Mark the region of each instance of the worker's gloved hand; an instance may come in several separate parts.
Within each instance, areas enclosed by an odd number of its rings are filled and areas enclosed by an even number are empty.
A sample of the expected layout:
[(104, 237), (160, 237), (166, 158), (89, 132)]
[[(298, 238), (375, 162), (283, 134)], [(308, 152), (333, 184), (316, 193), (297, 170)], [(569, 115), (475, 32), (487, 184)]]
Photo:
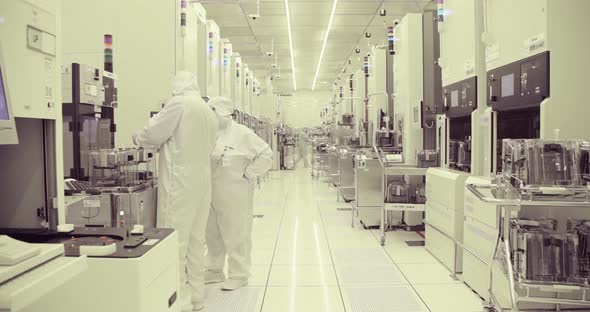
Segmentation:
[(246, 172), (243, 176), (249, 183), (251, 186), (256, 187), (256, 186), (258, 183), (258, 178), (254, 176), (249, 176)]

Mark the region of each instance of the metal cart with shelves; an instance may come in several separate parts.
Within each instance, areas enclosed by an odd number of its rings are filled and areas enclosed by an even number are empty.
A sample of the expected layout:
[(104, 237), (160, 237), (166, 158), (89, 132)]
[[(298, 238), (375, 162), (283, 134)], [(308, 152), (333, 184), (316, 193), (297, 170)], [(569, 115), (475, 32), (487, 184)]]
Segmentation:
[(311, 175), (314, 177), (327, 176), (330, 168), (329, 157), (329, 140), (326, 138), (320, 138), (312, 140), (312, 166)]
[[(400, 226), (392, 224), (388, 221), (392, 212), (418, 212), (423, 213), (425, 210), (425, 200), (424, 193), (418, 196), (417, 189), (413, 188), (418, 180), (422, 181), (422, 186), (425, 186), (424, 182), (426, 174), (427, 168), (420, 168), (410, 165), (405, 165), (398, 163), (395, 159), (391, 160), (383, 153), (379, 151), (379, 160), (382, 168), (381, 189), (382, 190), (381, 222), (380, 228), (381, 228), (380, 240), (381, 246), (385, 245), (387, 231)], [(402, 181), (408, 182), (409, 188), (408, 200), (398, 202), (394, 200), (388, 200), (388, 190), (390, 179), (388, 179), (393, 176), (401, 177)], [(420, 196), (421, 200), (417, 200)]]
[[(491, 311), (519, 311), (531, 308), (531, 305), (536, 305), (533, 309), (551, 309), (555, 311), (560, 311), (569, 307), (582, 308), (590, 308), (590, 287), (588, 283), (588, 276), (569, 279), (540, 280), (527, 277), (520, 268), (524, 265), (518, 260), (527, 252), (527, 248), (521, 248), (518, 239), (518, 234), (515, 230), (515, 220), (527, 220), (541, 216), (555, 216), (555, 209), (560, 210), (558, 214), (562, 219), (574, 216), (588, 218), (590, 214), (590, 192), (587, 187), (568, 188), (562, 187), (549, 187), (529, 188), (522, 192), (518, 192), (508, 184), (500, 183), (481, 185), (475, 184), (467, 184), (466, 188), (481, 201), (494, 204), (497, 208), (498, 224), (498, 235), (488, 265), (489, 281), (488, 288), (490, 300), (486, 308)], [(571, 251), (562, 251), (563, 257), (554, 260), (576, 264), (578, 261), (568, 258), (568, 255), (575, 259), (580, 260), (577, 256), (575, 248), (572, 255)], [(577, 265), (570, 266), (573, 270)]]

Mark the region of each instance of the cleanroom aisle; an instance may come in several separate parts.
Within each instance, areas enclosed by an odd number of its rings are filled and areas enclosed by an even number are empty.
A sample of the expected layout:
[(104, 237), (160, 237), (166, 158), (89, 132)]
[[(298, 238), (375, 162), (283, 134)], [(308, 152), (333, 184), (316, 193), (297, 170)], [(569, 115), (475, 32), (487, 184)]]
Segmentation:
[(469, 312), (482, 311), (481, 301), (466, 285), (451, 279), (449, 272), (422, 247), (408, 247), (405, 241), (422, 241), (422, 237), (415, 233), (401, 231), (388, 233), (387, 246), (381, 247), (378, 240), (378, 231), (369, 231), (350, 227), (350, 204), (336, 201), (336, 190), (325, 182), (311, 177), (308, 170), (300, 169), (293, 171), (271, 172), (270, 177), (256, 195), (253, 241), (253, 268), (249, 286), (234, 292), (223, 292), (214, 284), (206, 290), (205, 311), (322, 312), (334, 311), (375, 312), (387, 311), (414, 312), (428, 311), (437, 312)]

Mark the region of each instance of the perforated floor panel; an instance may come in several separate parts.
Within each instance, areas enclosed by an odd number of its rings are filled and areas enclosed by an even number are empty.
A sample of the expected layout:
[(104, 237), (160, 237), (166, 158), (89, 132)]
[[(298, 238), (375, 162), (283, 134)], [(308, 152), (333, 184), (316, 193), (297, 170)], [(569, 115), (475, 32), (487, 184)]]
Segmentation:
[(334, 250), (334, 261), (339, 264), (347, 265), (352, 264), (388, 264), (392, 265), (391, 263), (379, 248), (338, 248)]
[(351, 312), (426, 312), (430, 310), (423, 304), (418, 296), (410, 286), (401, 286), (375, 287), (346, 287), (345, 290), (350, 306)]
[(204, 312), (232, 312), (236, 311), (251, 312), (256, 311), (258, 301), (262, 294), (263, 288), (253, 287), (244, 287), (234, 291), (223, 291), (217, 287), (207, 287), (205, 290), (205, 307)]
[(406, 280), (399, 271), (391, 264), (372, 264), (359, 269), (359, 265), (338, 266), (338, 270), (341, 279), (339, 284), (347, 286), (370, 285), (382, 285), (380, 286), (388, 285), (407, 284)]

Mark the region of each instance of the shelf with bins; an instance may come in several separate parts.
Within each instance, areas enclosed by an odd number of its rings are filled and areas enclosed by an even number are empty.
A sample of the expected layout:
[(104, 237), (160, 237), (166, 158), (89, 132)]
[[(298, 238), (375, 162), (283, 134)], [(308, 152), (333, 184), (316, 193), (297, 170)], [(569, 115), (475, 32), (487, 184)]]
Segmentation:
[[(400, 165), (392, 165), (385, 160), (386, 158), (381, 155), (382, 175), (382, 199), (383, 197), (381, 220), (381, 233), (380, 242), (382, 246), (385, 245), (387, 229), (392, 225), (387, 223), (388, 218), (387, 214), (394, 211), (411, 212), (425, 212), (425, 186), (424, 181), (426, 174), (427, 168), (419, 168), (415, 166), (399, 164)], [(390, 190), (389, 191), (388, 177), (397, 176), (401, 177), (404, 182), (392, 186), (398, 188), (398, 196), (389, 196)], [(399, 191), (403, 188), (407, 188), (402, 191)]]

